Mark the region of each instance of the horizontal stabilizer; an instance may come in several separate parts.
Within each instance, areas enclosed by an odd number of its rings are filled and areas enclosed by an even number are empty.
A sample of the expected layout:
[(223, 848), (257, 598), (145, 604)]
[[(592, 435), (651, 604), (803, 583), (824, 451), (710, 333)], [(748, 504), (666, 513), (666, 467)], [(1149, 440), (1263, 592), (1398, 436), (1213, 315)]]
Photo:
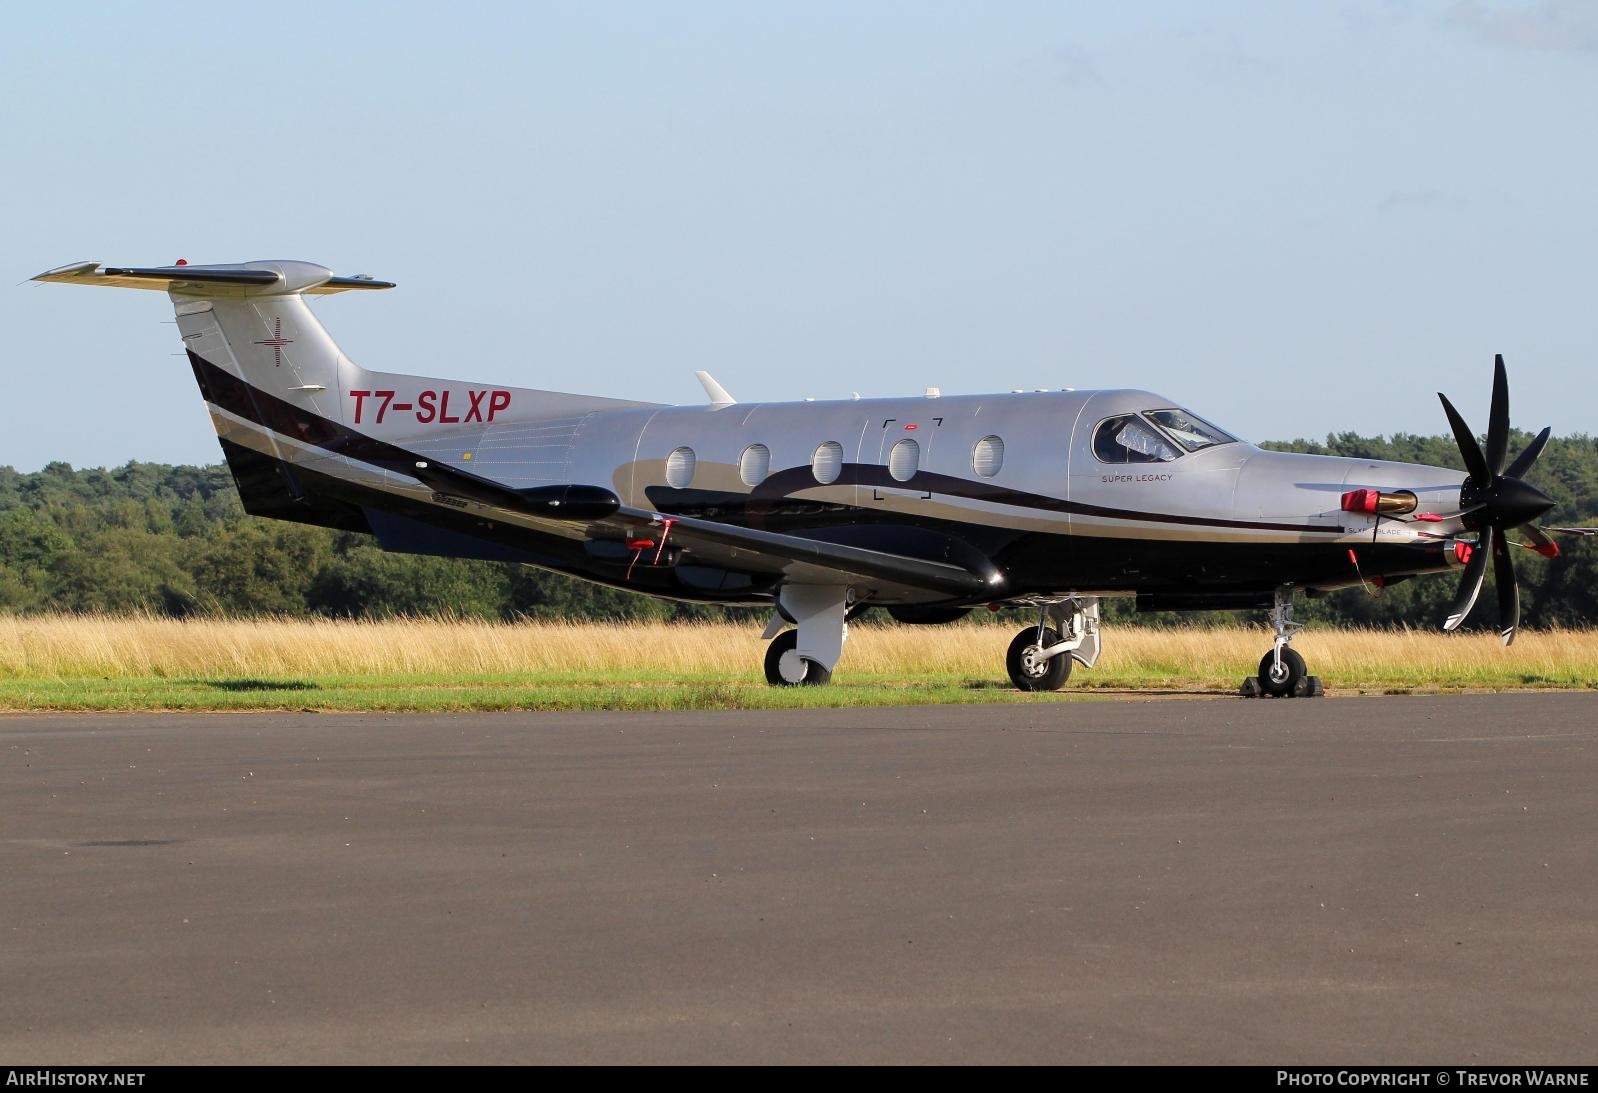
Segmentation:
[(35, 275), (34, 281), (167, 291), (180, 294), (202, 296), (242, 296), (302, 294), (328, 294), (350, 290), (388, 289), (395, 284), (362, 276), (335, 276), (330, 269), (310, 263), (291, 261), (264, 261), (230, 265), (178, 265), (163, 267), (114, 267), (92, 262), (74, 263)]
[(115, 267), (106, 266), (103, 273), (107, 279), (159, 281), (164, 288), (174, 283), (217, 284), (272, 286), (279, 282), (280, 276), (272, 271), (251, 269), (219, 269), (171, 267), (157, 268)]

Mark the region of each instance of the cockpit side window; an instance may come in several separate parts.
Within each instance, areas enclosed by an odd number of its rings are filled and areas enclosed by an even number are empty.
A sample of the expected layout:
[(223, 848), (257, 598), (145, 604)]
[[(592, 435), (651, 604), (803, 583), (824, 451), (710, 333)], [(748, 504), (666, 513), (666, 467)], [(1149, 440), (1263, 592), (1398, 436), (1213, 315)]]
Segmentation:
[(1097, 426), (1093, 441), (1093, 451), (1100, 461), (1113, 464), (1166, 462), (1176, 459), (1182, 453), (1149, 424), (1137, 415), (1124, 415), (1107, 419)]
[(1162, 428), (1168, 435), (1189, 452), (1193, 452), (1212, 446), (1238, 442), (1236, 438), (1208, 422), (1180, 408), (1171, 408), (1147, 411), (1146, 416)]

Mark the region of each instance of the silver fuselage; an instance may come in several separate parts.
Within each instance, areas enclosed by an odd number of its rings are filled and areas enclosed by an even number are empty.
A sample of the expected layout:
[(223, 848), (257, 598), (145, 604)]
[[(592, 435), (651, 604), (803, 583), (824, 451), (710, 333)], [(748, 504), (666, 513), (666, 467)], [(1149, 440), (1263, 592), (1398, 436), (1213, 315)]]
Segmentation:
[[(938, 397), (673, 406), (363, 369), (342, 354), (309, 306), (307, 296), (391, 286), (301, 262), (267, 261), (234, 266), (115, 268), (85, 262), (41, 274), (39, 280), (169, 290), (187, 353), (248, 512), (373, 533), (387, 549), (519, 561), (657, 595), (725, 603), (768, 603), (786, 587), (842, 587), (848, 603), (937, 604), (1018, 603), (1053, 597), (1137, 594), (1150, 607), (1256, 606), (1283, 588), (1327, 589), (1441, 570), (1458, 565), (1462, 472), (1445, 468), (1268, 452), (1238, 440), (1187, 451), (1178, 431), (1106, 458), (1105, 423), (1176, 408), (1174, 401), (1139, 390), (1062, 391)], [(1410, 514), (1396, 519), (1345, 510), (1344, 495), (1355, 490), (1405, 491)], [(550, 486), (610, 498), (610, 513), (577, 519), (546, 504)]]

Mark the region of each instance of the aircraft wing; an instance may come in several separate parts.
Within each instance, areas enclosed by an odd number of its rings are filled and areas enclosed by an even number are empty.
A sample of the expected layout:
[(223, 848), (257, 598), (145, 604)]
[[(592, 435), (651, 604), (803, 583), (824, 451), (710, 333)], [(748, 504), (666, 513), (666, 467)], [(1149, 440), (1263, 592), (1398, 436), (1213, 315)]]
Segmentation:
[(474, 474), (419, 460), (407, 472), (438, 493), (543, 519), (566, 523), (603, 519), (616, 513), (620, 506), (619, 499), (610, 491), (601, 487), (562, 485), (515, 489)]
[(985, 594), (1002, 595), (1005, 579), (995, 566), (982, 573), (960, 565), (809, 538), (622, 506), (614, 493), (602, 487), (566, 484), (520, 491), (459, 469), (418, 461), (408, 472), (438, 493), (546, 521), (581, 522), (625, 541), (648, 537), (654, 546), (686, 551), (699, 563), (744, 572), (781, 576), (803, 583), (893, 584), (950, 597), (968, 598)]
[(995, 566), (984, 574), (959, 565), (780, 533), (623, 507), (614, 518), (634, 527), (647, 527), (657, 540), (688, 551), (700, 562), (746, 572), (781, 574), (802, 583), (858, 583), (868, 585), (888, 583), (964, 599), (985, 594), (1002, 597), (1005, 579)]

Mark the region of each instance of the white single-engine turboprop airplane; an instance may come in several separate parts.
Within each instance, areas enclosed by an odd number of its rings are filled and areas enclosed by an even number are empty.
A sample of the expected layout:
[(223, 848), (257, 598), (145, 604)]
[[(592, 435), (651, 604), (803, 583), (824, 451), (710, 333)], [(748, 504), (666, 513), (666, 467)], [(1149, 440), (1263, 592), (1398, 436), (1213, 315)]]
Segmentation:
[(1139, 609), (1268, 609), (1277, 636), (1260, 663), (1257, 690), (1282, 697), (1316, 690), (1292, 641), (1292, 596), (1463, 568), (1461, 588), (1443, 629), (1457, 628), (1475, 604), (1490, 556), (1494, 564), (1502, 639), (1513, 640), (1520, 608), (1507, 530), (1519, 527), (1542, 554), (1558, 550), (1536, 521), (1553, 503), (1523, 479), (1550, 436), (1545, 428), (1507, 469), (1508, 383), (1498, 358), (1485, 451), (1446, 397), (1442, 401), (1469, 475), (1448, 468), (1261, 451), (1159, 395), (1130, 389), (766, 404), (739, 404), (703, 372), (709, 405), (669, 406), (460, 380), (365, 371), (341, 354), (304, 297), (394, 285), (291, 260), (237, 264), (123, 268), (81, 262), (39, 274), (38, 281), (165, 290), (247, 512), (373, 534), (388, 550), (516, 561), (662, 597), (730, 605), (775, 605), (764, 668), (771, 684), (826, 684), (842, 654), (849, 618), (874, 605), (903, 622), (948, 623), (981, 605), (1033, 607), (1040, 617), (1010, 644), (1009, 678), (1024, 691), (1060, 688), (1075, 661), (1091, 668), (1100, 650), (1099, 598), (1135, 595)]

